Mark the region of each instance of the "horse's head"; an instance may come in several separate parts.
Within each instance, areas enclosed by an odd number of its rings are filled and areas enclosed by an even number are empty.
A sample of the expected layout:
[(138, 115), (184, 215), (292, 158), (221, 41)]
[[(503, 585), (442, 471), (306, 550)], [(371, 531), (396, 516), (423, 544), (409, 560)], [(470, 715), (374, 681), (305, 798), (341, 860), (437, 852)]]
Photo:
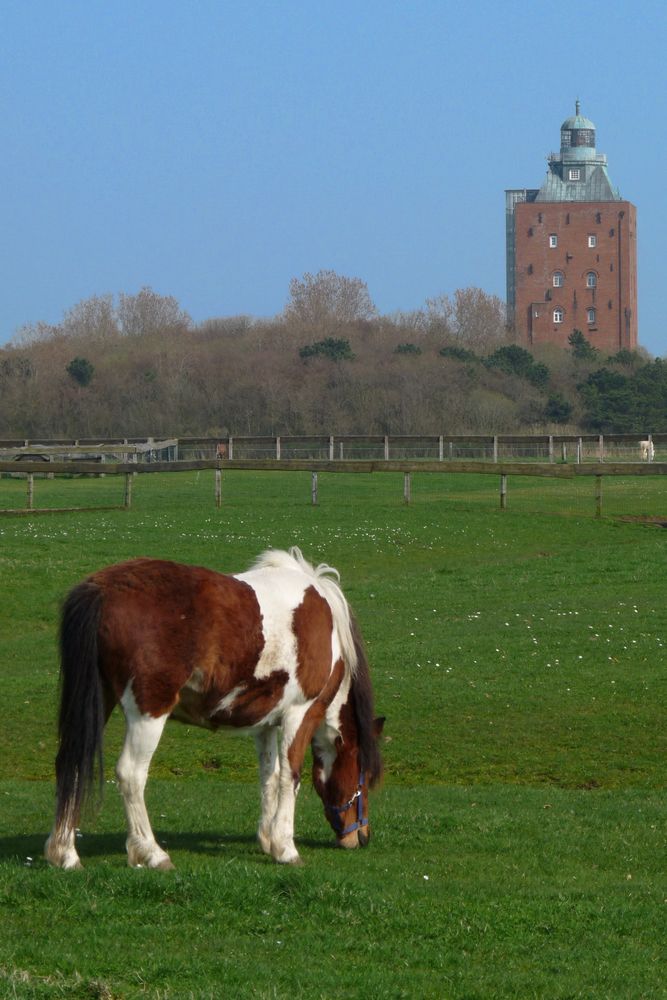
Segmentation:
[(382, 766), (377, 741), (383, 727), (384, 718), (378, 718), (372, 722), (372, 733), (362, 740), (355, 738), (357, 733), (349, 732), (337, 736), (329, 746), (326, 740), (320, 739), (313, 740), (313, 783), (323, 803), (325, 814), (336, 836), (337, 847), (352, 848), (367, 846), (370, 840), (368, 797), (369, 790), (381, 778)]

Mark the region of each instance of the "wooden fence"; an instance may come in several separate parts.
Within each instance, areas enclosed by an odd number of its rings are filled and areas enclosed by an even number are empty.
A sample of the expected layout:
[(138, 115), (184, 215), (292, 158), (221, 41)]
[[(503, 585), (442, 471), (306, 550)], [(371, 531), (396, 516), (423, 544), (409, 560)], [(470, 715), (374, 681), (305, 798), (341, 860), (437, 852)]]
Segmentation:
[(602, 513), (602, 481), (604, 477), (633, 476), (667, 476), (667, 462), (577, 463), (573, 464), (463, 461), (368, 460), (244, 459), (220, 458), (170, 462), (133, 463), (129, 462), (99, 464), (95, 462), (77, 461), (49, 463), (47, 473), (43, 461), (22, 461), (18, 467), (16, 462), (0, 461), (0, 475), (9, 473), (27, 477), (26, 507), (19, 510), (2, 510), (4, 514), (55, 512), (52, 508), (35, 508), (35, 478), (55, 475), (74, 476), (125, 476), (124, 502), (116, 507), (131, 508), (133, 477), (140, 474), (185, 472), (211, 470), (215, 472), (215, 503), (218, 508), (222, 503), (222, 473), (237, 470), (270, 472), (275, 471), (311, 472), (311, 503), (318, 504), (318, 473), (403, 473), (403, 494), (406, 504), (411, 500), (412, 477), (414, 473), (495, 475), (499, 477), (499, 500), (502, 510), (507, 506), (507, 485), (509, 476), (546, 477), (556, 479), (592, 478), (594, 482), (595, 512), (599, 518)]
[[(352, 460), (410, 460), (447, 462), (471, 460), (497, 463), (508, 461), (574, 462), (580, 464), (592, 461), (641, 461), (662, 451), (667, 461), (667, 434), (647, 434), (586, 435), (344, 435), (182, 437), (166, 439), (146, 438), (70, 439), (0, 439), (0, 459), (19, 459), (27, 462), (32, 455), (49, 460), (63, 461), (76, 458), (79, 462), (92, 455), (106, 464), (131, 459), (139, 464), (158, 461), (199, 460), (222, 458), (251, 460), (274, 459), (280, 461), (300, 459), (337, 461)], [(651, 442), (652, 448), (642, 450), (641, 441)]]

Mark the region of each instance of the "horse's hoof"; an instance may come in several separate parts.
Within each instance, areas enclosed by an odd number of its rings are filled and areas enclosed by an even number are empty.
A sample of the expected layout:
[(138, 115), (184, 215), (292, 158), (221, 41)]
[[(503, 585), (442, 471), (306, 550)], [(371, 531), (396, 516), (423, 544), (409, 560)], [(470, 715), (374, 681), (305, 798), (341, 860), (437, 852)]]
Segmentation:
[(171, 870), (175, 870), (175, 866), (169, 857), (167, 857), (154, 866), (156, 870), (166, 871)]
[(298, 853), (288, 853), (286, 852), (279, 856), (274, 856), (276, 861), (281, 864), (296, 866), (301, 866), (305, 864)]

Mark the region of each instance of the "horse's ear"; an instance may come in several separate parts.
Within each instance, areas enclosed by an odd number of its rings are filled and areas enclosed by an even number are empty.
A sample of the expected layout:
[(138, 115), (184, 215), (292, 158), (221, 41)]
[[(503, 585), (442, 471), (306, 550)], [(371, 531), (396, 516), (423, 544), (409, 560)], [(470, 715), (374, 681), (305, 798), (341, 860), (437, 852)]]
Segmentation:
[(375, 737), (379, 738), (383, 730), (386, 717), (376, 717), (373, 722), (373, 732)]

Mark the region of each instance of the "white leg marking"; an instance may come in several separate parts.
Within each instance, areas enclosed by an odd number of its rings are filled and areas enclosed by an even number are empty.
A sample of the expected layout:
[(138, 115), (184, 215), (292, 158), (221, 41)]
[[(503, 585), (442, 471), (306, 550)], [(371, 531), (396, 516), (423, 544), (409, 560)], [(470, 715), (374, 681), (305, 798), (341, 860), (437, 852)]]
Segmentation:
[(65, 869), (79, 869), (83, 867), (75, 846), (75, 839), (76, 831), (74, 826), (69, 824), (65, 827), (58, 828), (55, 824), (45, 844), (45, 857), (50, 864)]
[(283, 732), (280, 753), (280, 766), (278, 786), (278, 804), (270, 827), (271, 855), (280, 863), (299, 863), (300, 859), (294, 841), (294, 817), (296, 801), (299, 785), (295, 780), (288, 757), (288, 752), (309, 706), (308, 704), (292, 708), (286, 712), (283, 721)]
[(168, 714), (157, 718), (139, 713), (130, 685), (120, 701), (126, 718), (126, 732), (124, 745), (116, 769), (119, 787), (124, 803), (128, 827), (127, 847), (129, 864), (136, 867), (167, 868), (173, 867), (168, 854), (156, 843), (145, 806), (144, 793), (150, 762), (159, 742)]
[(280, 764), (279, 766), (277, 731), (274, 727), (266, 727), (257, 732), (255, 739), (258, 757), (261, 792), (261, 815), (258, 830), (258, 839), (262, 849), (267, 854), (271, 854), (271, 828), (277, 808), (278, 799)]

